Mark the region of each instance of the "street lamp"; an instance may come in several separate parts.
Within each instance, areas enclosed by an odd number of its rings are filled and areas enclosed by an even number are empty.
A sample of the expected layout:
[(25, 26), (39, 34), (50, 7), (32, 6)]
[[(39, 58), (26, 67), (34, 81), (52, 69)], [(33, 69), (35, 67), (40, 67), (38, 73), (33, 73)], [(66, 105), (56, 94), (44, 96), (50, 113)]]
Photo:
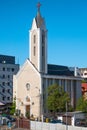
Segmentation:
[(67, 119), (67, 101), (66, 103), (66, 130), (68, 130), (68, 125), (67, 122), (68, 124)]
[(17, 111), (18, 117), (18, 129), (19, 127), (19, 118), (20, 112), (19, 108), (22, 104), (23, 106), (21, 99), (19, 98), (17, 98), (18, 102), (17, 105), (18, 113)]
[(38, 98), (39, 97), (40, 108), (39, 111), (39, 119), (40, 121), (41, 113), (41, 98), (40, 89), (37, 87), (34, 88), (38, 89), (39, 94)]
[(42, 104), (43, 106), (42, 94), (40, 93), (40, 89), (37, 87), (36, 87), (39, 91), (40, 103), (40, 115), (42, 123), (43, 121), (43, 107)]

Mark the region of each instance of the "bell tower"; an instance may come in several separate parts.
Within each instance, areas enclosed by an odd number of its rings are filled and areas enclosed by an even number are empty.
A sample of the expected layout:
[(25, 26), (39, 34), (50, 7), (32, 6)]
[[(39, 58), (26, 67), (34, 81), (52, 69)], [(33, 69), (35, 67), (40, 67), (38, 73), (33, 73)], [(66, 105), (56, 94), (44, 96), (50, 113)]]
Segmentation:
[(32, 64), (36, 67), (39, 72), (43, 73), (47, 73), (47, 32), (44, 19), (41, 15), (40, 11), (40, 7), (41, 5), (39, 2), (37, 5), (37, 14), (35, 18), (33, 19), (32, 26), (30, 32), (30, 60)]

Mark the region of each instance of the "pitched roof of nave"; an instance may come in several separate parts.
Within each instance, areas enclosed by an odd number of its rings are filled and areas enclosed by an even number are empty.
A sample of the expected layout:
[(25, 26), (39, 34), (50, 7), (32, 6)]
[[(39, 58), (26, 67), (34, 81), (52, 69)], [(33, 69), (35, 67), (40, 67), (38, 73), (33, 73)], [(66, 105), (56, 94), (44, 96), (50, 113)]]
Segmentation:
[(74, 71), (72, 71), (66, 66), (56, 65), (48, 64), (48, 73), (49, 75), (53, 75), (66, 76), (74, 76)]
[(37, 5), (38, 11), (37, 9), (37, 14), (35, 18), (36, 22), (38, 28), (40, 28), (44, 21), (44, 20), (41, 15), (40, 11), (40, 7), (41, 5), (39, 2)]

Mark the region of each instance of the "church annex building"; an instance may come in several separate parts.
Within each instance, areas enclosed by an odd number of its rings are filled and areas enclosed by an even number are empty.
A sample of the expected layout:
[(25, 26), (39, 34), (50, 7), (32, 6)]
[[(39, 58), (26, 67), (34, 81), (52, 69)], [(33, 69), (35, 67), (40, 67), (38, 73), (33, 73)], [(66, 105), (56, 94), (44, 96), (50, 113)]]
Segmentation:
[(19, 71), (15, 76), (14, 74), (13, 94), (13, 98), (16, 98), (16, 109), (19, 109), (21, 114), (24, 116), (25, 116), (26, 112), (30, 111), (30, 117), (33, 113), (33, 115), (36, 119), (37, 117), (39, 118), (43, 116), (48, 114), (47, 105), (46, 107), (47, 90), (48, 86), (52, 85), (52, 84), (56, 83), (60, 86), (63, 86), (65, 91), (66, 91), (69, 93), (71, 101), (71, 105), (75, 108), (78, 98), (82, 95), (81, 88), (81, 77), (79, 76), (78, 75), (76, 71), (72, 70), (66, 66), (55, 65), (51, 64), (47, 64), (47, 31), (44, 19), (41, 15), (40, 10), (40, 3), (38, 3), (38, 8), (36, 17), (33, 20), (31, 30), (29, 31), (30, 39), (30, 58), (28, 59), (26, 59), (26, 61), (23, 65)]

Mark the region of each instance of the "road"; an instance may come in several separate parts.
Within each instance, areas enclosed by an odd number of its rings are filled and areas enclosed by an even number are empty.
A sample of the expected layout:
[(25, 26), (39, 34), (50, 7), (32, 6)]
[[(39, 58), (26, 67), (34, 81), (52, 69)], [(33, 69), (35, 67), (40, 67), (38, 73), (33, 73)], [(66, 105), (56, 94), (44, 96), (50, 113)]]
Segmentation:
[(4, 126), (0, 126), (0, 130), (28, 130), (30, 129), (22, 128), (13, 128), (11, 129), (7, 127), (9, 126), (5, 125), (2, 125)]

